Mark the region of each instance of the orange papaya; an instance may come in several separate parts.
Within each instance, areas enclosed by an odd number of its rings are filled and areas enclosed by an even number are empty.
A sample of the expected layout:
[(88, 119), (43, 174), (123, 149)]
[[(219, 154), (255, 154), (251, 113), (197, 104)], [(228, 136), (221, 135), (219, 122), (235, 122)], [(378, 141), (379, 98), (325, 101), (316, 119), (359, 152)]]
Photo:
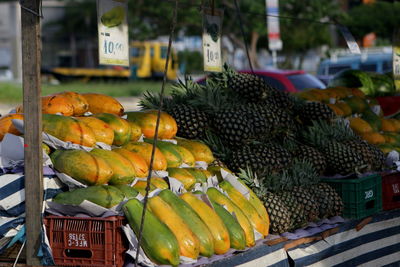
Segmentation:
[(114, 130), (105, 122), (97, 118), (93, 117), (76, 117), (74, 118), (80, 121), (81, 121), (91, 128), (94, 134), (95, 138), (97, 142), (102, 142), (108, 145), (112, 145), (114, 138)]
[(12, 122), (13, 119), (16, 119), (23, 120), (24, 118), (23, 114), (9, 114), (2, 117), (0, 117), (0, 140), (1, 142), (5, 135), (6, 134), (8, 133), (16, 135), (21, 135), (21, 134), (15, 127)]
[(54, 168), (58, 171), (66, 174), (70, 176), (78, 181), (88, 185), (97, 185), (106, 184), (109, 180), (113, 174), (113, 171), (108, 163), (103, 159), (83, 150), (57, 150), (50, 155)]
[(60, 95), (65, 97), (70, 100), (71, 104), (73, 108), (73, 114), (74, 116), (78, 116), (82, 115), (89, 110), (89, 105), (85, 98), (80, 94), (75, 92), (67, 91), (65, 91), (57, 94), (55, 95)]
[[(123, 148), (137, 153), (144, 158), (148, 166), (150, 166), (150, 162), (152, 150), (153, 145), (148, 143), (142, 142), (130, 142), (124, 145), (123, 144)], [(167, 163), (166, 159), (159, 149), (156, 146), (153, 164), (153, 170), (159, 171), (162, 170), (166, 170), (167, 168)]]
[(142, 132), (140, 126), (139, 126), (135, 123), (128, 121), (129, 126), (130, 124), (131, 130), (131, 136), (130, 141), (132, 141), (134, 142), (139, 140), (142, 135)]
[[(164, 129), (162, 136), (159, 136), (160, 139), (171, 139), (175, 137), (178, 129), (176, 121), (172, 116), (165, 112), (161, 112), (161, 117), (159, 118), (163, 121)], [(156, 110), (151, 110), (147, 112), (157, 115), (158, 111)]]
[[(135, 123), (141, 127), (142, 132), (146, 138), (153, 138), (155, 134), (156, 125), (157, 121), (157, 115), (155, 114), (142, 111), (133, 111), (131, 112), (126, 112), (127, 116), (127, 120)], [(165, 131), (165, 125), (164, 121), (160, 119), (160, 122), (158, 130), (158, 138), (163, 140), (163, 136)]]
[(93, 93), (84, 93), (81, 95), (85, 98), (89, 105), (89, 111), (94, 114), (101, 113), (109, 113), (114, 114), (118, 116), (122, 116), (124, 112), (124, 109), (122, 105), (114, 98), (103, 94)]
[(42, 121), (43, 127), (43, 131), (63, 141), (68, 142), (68, 141), (77, 144), (89, 147), (93, 147), (96, 142), (95, 136), (93, 132), (90, 127), (83, 122), (77, 120), (71, 117), (64, 116), (51, 114), (43, 114)]
[(148, 176), (149, 168), (144, 158), (137, 153), (128, 150), (123, 148), (118, 148), (111, 150), (121, 155), (130, 161), (133, 166), (134, 166), (136, 177), (140, 177), (141, 178), (146, 177)]
[(113, 129), (114, 133), (114, 139), (112, 144), (118, 146), (125, 144), (130, 141), (131, 135), (131, 128), (128, 122), (120, 117), (114, 114), (108, 113), (97, 113), (99, 114), (94, 114), (94, 117), (99, 119), (105, 122)]
[(109, 184), (128, 184), (132, 182), (135, 176), (135, 170), (131, 162), (118, 153), (112, 151), (95, 148), (89, 154), (95, 155), (105, 160), (109, 164), (113, 171), (113, 174), (109, 180)]

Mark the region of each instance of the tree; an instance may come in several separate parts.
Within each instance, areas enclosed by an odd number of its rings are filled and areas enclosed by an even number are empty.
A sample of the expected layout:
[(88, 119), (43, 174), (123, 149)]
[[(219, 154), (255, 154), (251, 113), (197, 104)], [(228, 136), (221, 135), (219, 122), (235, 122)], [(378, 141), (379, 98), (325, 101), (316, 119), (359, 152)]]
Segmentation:
[(373, 4), (368, 4), (360, 5), (355, 7), (350, 10), (347, 17), (345, 21), (346, 25), (348, 25), (351, 32), (352, 32), (356, 39), (361, 39), (365, 35), (369, 33), (373, 32), (379, 37), (383, 39), (391, 40), (393, 34), (393, 30), (398, 28), (400, 24), (400, 3), (398, 2), (391, 3), (385, 2), (377, 2)]

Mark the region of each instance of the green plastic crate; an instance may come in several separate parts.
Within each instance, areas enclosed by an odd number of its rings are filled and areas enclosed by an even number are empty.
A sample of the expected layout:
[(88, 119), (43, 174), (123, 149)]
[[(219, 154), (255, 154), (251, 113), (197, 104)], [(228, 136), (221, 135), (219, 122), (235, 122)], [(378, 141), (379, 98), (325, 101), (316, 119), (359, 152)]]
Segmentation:
[(360, 219), (374, 214), (382, 210), (382, 179), (379, 174), (372, 175), (355, 179), (323, 179), (322, 181), (327, 183), (335, 189), (342, 198), (344, 205), (343, 217), (349, 218)]

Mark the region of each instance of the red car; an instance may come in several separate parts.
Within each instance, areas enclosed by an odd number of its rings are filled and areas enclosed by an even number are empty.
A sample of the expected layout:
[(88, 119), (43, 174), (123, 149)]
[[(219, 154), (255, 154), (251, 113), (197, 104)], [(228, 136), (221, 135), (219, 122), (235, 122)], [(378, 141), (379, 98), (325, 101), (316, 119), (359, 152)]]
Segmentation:
[[(254, 74), (262, 78), (268, 84), (280, 90), (291, 92), (296, 92), (304, 90), (308, 88), (312, 88), (325, 89), (326, 87), (324, 83), (314, 76), (305, 72), (301, 70), (255, 70)], [(238, 72), (244, 73), (248, 73), (252, 74), (253, 72), (249, 70), (242, 70)], [(204, 78), (198, 81), (200, 83), (204, 82)]]

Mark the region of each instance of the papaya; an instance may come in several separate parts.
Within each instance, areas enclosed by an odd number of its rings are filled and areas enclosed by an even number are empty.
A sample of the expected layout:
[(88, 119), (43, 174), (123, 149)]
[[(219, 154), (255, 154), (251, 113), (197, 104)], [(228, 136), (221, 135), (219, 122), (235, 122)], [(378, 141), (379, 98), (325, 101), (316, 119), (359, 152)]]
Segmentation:
[(46, 153), (48, 155), (50, 155), (51, 151), (50, 147), (46, 144), (44, 143), (42, 143), (42, 148), (45, 154)]
[(219, 255), (224, 254), (229, 250), (230, 246), (230, 238), (229, 233), (226, 227), (220, 217), (216, 214), (214, 210), (204, 202), (191, 193), (184, 193), (179, 197), (183, 200), (192, 208), (206, 225), (210, 231), (213, 237), (214, 247), (214, 252)]
[(22, 135), (15, 127), (12, 122), (13, 119), (16, 119), (23, 120), (24, 118), (23, 114), (17, 114), (8, 114), (4, 116), (0, 117), (0, 141), (2, 141), (5, 135), (8, 133), (16, 135)]
[(389, 144), (379, 144), (378, 146), (379, 148), (385, 155), (389, 153), (394, 150), (395, 150), (393, 145)]
[(385, 133), (382, 133), (382, 135), (385, 139), (385, 143), (388, 144), (397, 144), (398, 142), (397, 134), (389, 132)]
[(213, 162), (214, 160), (213, 154), (211, 150), (208, 146), (203, 143), (199, 141), (190, 140), (181, 138), (176, 138), (178, 145), (183, 147), (190, 151), (193, 155), (196, 161), (203, 161), (209, 164)]
[(206, 179), (208, 179), (212, 177), (213, 175), (210, 171), (206, 170), (199, 170), (203, 172), (203, 173), (206, 177)]
[(324, 90), (316, 89), (311, 89), (310, 92), (319, 100), (317, 101), (324, 102), (328, 102), (330, 97), (328, 94), (325, 94)]
[[(180, 154), (176, 148), (176, 145), (172, 143), (159, 140), (156, 143), (157, 148), (159, 149), (166, 159), (167, 161), (167, 166), (173, 168), (177, 167), (176, 168), (181, 166), (183, 162), (181, 154)], [(145, 138), (144, 141), (148, 143), (153, 144), (153, 140)]]
[(109, 184), (128, 184), (132, 182), (135, 176), (135, 170), (133, 166), (130, 161), (125, 158), (121, 155), (113, 151), (105, 150), (97, 148), (91, 150), (89, 154), (95, 155), (102, 158), (109, 164), (113, 171), (113, 175), (110, 177)]
[(71, 117), (64, 116), (51, 114), (43, 114), (42, 121), (43, 127), (43, 131), (63, 141), (68, 142), (68, 141), (77, 144), (89, 147), (95, 146), (96, 142), (95, 135), (88, 125)]
[(179, 154), (180, 154), (182, 158), (182, 162), (187, 165), (191, 167), (194, 167), (195, 165), (195, 161), (196, 161), (192, 153), (187, 149), (181, 146), (177, 145), (176, 144), (175, 148)]
[(111, 146), (114, 140), (114, 130), (105, 122), (97, 118), (93, 117), (75, 117), (75, 119), (76, 119), (83, 122), (93, 131), (96, 141), (97, 142), (101, 142)]
[(81, 188), (57, 194), (53, 201), (60, 204), (69, 205), (78, 205), (85, 200), (92, 202), (100, 206), (107, 208), (111, 208), (117, 205), (124, 200), (125, 195), (122, 191), (114, 187), (106, 185), (99, 185), (95, 186), (89, 186), (85, 188)]
[(236, 249), (241, 250), (245, 249), (246, 245), (246, 241), (245, 234), (243, 230), (235, 217), (228, 212), (225, 208), (218, 204), (213, 201), (211, 201), (211, 202), (213, 206), (214, 210), (221, 219), (226, 227), (229, 233), (230, 239), (230, 247)]
[(344, 115), (344, 113), (337, 105), (333, 104), (327, 104), (328, 107), (338, 116), (339, 116), (343, 117)]
[(363, 113), (361, 117), (364, 120), (369, 123), (374, 131), (377, 132), (381, 130), (382, 125), (380, 117), (374, 113), (371, 109), (366, 109)]
[(108, 113), (98, 113), (93, 116), (103, 121), (109, 125), (114, 132), (114, 139), (112, 144), (117, 146), (121, 146), (125, 144), (130, 141), (131, 135), (131, 128), (128, 122), (125, 120), (114, 114)]
[[(45, 114), (60, 114), (66, 116), (72, 116), (74, 113), (74, 109), (71, 101), (69, 98), (62, 95), (48, 95), (50, 96), (45, 96), (41, 97), (42, 107), (42, 113)], [(23, 105), (19, 105), (16, 109), (17, 113), (23, 113)]]
[(187, 169), (183, 168), (169, 168), (167, 169), (169, 177), (175, 178), (181, 182), (186, 190), (190, 190), (195, 183), (196, 183), (196, 179)]
[(215, 175), (220, 183), (222, 181), (224, 180), (221, 174), (221, 170), (223, 170), (227, 171), (227, 172), (232, 174), (232, 172), (228, 169), (223, 167), (217, 166), (210, 166), (207, 168), (207, 172), (208, 170), (213, 176)]
[(111, 150), (119, 154), (125, 158), (130, 161), (134, 168), (135, 172), (135, 176), (140, 178), (147, 177), (149, 172), (149, 168), (144, 158), (137, 153), (128, 150), (123, 148), (116, 148)]
[(214, 242), (213, 237), (209, 229), (193, 209), (184, 201), (177, 196), (170, 190), (166, 189), (159, 193), (160, 198), (170, 205), (175, 212), (180, 216), (189, 227), (191, 231), (195, 234), (198, 239), (200, 243), (200, 255), (208, 257), (212, 256), (214, 253)]
[(393, 118), (388, 120), (391, 122), (395, 129), (397, 133), (400, 132), (400, 120), (394, 119)]
[(114, 98), (103, 94), (91, 93), (85, 93), (81, 94), (86, 100), (89, 105), (89, 109), (88, 111), (94, 114), (101, 113), (109, 113), (114, 114), (118, 116), (122, 116), (124, 112), (124, 109), (122, 105)]
[(249, 190), (249, 201), (253, 206), (264, 221), (268, 224), (268, 228), (269, 228), (270, 222), (269, 216), (265, 206), (264, 205), (264, 204), (251, 189), (247, 186), (243, 180), (239, 179), (238, 180), (239, 182)]
[(208, 178), (204, 172), (202, 172), (204, 171), (199, 169), (193, 168), (185, 168), (185, 170), (186, 170), (194, 176), (196, 180), (196, 183), (206, 183)]
[[(141, 246), (148, 257), (157, 264), (162, 265), (168, 265), (177, 266), (180, 262), (178, 241), (175, 236), (168, 227), (155, 216), (151, 211), (147, 211), (144, 220), (142, 235), (142, 241)], [(143, 204), (137, 199), (132, 199), (123, 205), (123, 211), (131, 227), (136, 235), (137, 237), (139, 234), (143, 210)]]
[(342, 110), (343, 113), (346, 117), (351, 115), (352, 114), (352, 110), (348, 104), (344, 102), (337, 102), (335, 105)]
[(376, 145), (380, 144), (384, 144), (385, 143), (385, 139), (383, 135), (377, 132), (371, 132), (369, 133), (361, 134), (361, 137), (369, 143), (372, 144)]
[(396, 127), (394, 123), (391, 120), (383, 118), (381, 120), (382, 125), (381, 130), (385, 132), (396, 132)]
[(148, 199), (148, 208), (159, 220), (167, 225), (169, 229), (173, 232), (176, 237), (178, 241), (180, 251), (180, 255), (194, 259), (198, 258), (200, 250), (200, 244), (199, 240), (182, 218), (174, 211), (174, 209), (159, 196), (156, 196)]
[[(144, 158), (148, 166), (150, 166), (150, 162), (153, 145), (148, 143), (142, 142), (130, 142), (124, 145), (123, 144), (123, 148), (137, 153)], [(166, 170), (167, 168), (167, 162), (164, 156), (158, 148), (156, 146), (155, 151), (153, 165), (153, 170)]]
[[(145, 196), (146, 192), (147, 180), (138, 180), (140, 181), (136, 181), (136, 183), (131, 186), (141, 194), (144, 196)], [(152, 184), (150, 184), (150, 188), (149, 193), (157, 188)]]
[(365, 93), (358, 88), (351, 88), (351, 93), (354, 97), (355, 96), (362, 98), (366, 98), (366, 97)]
[[(143, 111), (132, 111), (130, 112), (126, 112), (127, 116), (127, 120), (135, 123), (141, 127), (142, 132), (146, 138), (152, 138), (156, 135), (155, 134), (157, 119), (157, 115), (155, 114)], [(165, 131), (166, 130), (164, 121), (160, 119), (158, 131), (158, 137), (159, 139), (163, 139)]]
[(106, 184), (114, 173), (110, 165), (103, 159), (83, 150), (56, 150), (50, 155), (54, 168), (60, 172), (68, 175), (82, 183), (89, 185), (97, 185)]
[(353, 97), (348, 97), (344, 99), (343, 100), (349, 105), (352, 110), (352, 113), (361, 113), (365, 111), (368, 106), (367, 102), (363, 98), (356, 96), (351, 96)]
[(158, 177), (152, 177), (151, 179), (151, 183), (153, 186), (162, 190), (164, 189), (168, 189), (169, 187), (168, 183), (162, 178)]
[(349, 118), (350, 124), (350, 128), (355, 132), (360, 135), (362, 134), (369, 133), (373, 131), (372, 127), (364, 120), (360, 118), (356, 117), (354, 118)]
[(70, 100), (71, 104), (73, 108), (73, 114), (74, 116), (78, 116), (82, 115), (89, 110), (89, 105), (87, 101), (81, 94), (74, 92), (69, 91), (65, 91), (57, 94), (55, 95), (60, 95), (65, 97)]
[(134, 198), (138, 195), (138, 191), (137, 191), (132, 187), (128, 185), (122, 184), (117, 184), (115, 185), (109, 185), (109, 187), (113, 187), (116, 188), (121, 191), (126, 199), (129, 199)]
[[(175, 119), (172, 116), (165, 112), (161, 112), (160, 117), (163, 122), (164, 128), (162, 136), (159, 136), (160, 139), (171, 139), (175, 137), (178, 130), (177, 124)], [(157, 115), (158, 111), (156, 110), (151, 110), (147, 112)]]
[(245, 215), (246, 215), (254, 229), (255, 229), (264, 236), (264, 237), (268, 235), (269, 231), (269, 223), (262, 218), (255, 209), (250, 203), (232, 184), (227, 181), (222, 181), (219, 185), (228, 195), (232, 202), (238, 206)]
[(230, 213), (235, 213), (237, 219), (240, 225), (244, 231), (245, 233), (246, 242), (246, 246), (251, 247), (255, 245), (255, 238), (253, 228), (251, 224), (251, 223), (247, 217), (237, 205), (232, 202), (229, 198), (215, 188), (210, 188), (207, 190), (207, 194), (210, 199), (218, 204), (225, 206)]
[(128, 121), (129, 126), (130, 124), (131, 130), (131, 134), (130, 141), (132, 141), (134, 142), (139, 140), (142, 135), (141, 129), (140, 126), (139, 126), (135, 123)]

